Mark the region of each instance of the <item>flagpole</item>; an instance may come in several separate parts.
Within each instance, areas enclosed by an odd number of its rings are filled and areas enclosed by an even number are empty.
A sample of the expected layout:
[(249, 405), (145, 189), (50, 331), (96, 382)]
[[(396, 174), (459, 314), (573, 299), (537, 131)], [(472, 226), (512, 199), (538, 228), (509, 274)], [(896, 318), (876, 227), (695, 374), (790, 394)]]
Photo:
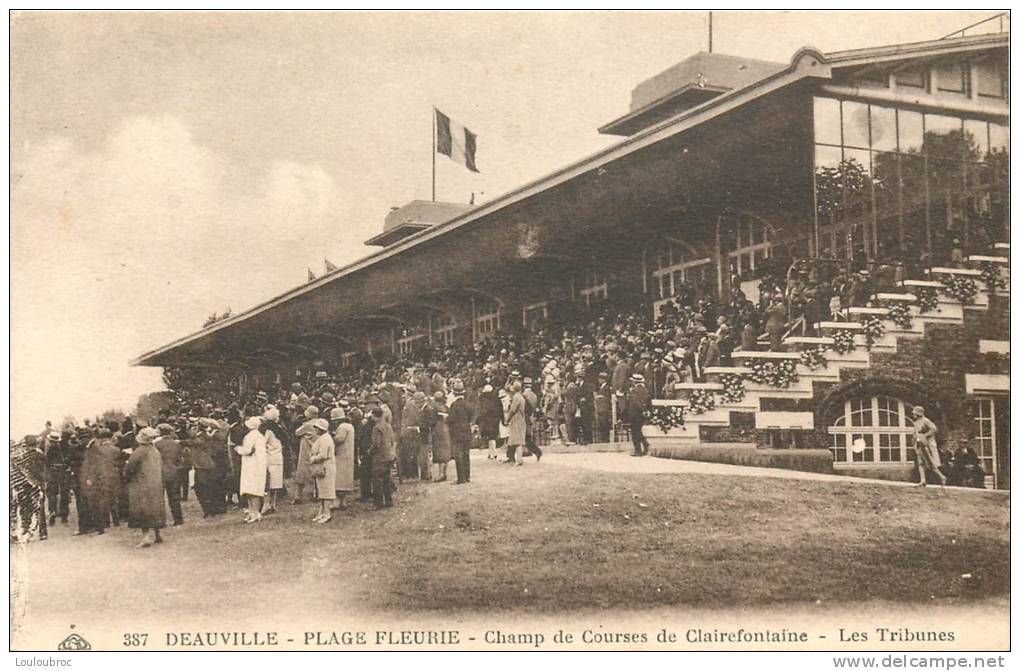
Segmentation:
[(436, 134), (437, 130), (436, 125), (436, 109), (433, 105), (432, 120), (432, 151), (431, 155), (432, 165), (432, 202), (436, 202)]

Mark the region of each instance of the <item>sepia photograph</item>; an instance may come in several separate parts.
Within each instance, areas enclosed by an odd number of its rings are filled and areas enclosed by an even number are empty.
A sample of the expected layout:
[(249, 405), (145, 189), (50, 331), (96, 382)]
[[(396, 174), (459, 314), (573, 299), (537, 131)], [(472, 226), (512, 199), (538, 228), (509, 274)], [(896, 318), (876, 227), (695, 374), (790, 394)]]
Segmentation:
[(1007, 9), (907, 10), (490, 11), (20, 10), (9, 11), (10, 647), (21, 666), (59, 665), (81, 651), (823, 651), (839, 666), (919, 667), (953, 656), (958, 667), (1000, 668), (1010, 647), (1010, 14)]

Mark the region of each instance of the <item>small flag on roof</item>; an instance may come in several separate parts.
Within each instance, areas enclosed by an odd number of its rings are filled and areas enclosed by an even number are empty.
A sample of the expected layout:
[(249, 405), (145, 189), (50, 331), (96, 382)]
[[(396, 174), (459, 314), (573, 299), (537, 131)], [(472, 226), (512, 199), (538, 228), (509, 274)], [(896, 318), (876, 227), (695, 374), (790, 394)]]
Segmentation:
[(453, 160), (464, 165), (472, 172), (479, 172), (476, 166), (475, 158), (477, 143), (477, 136), (473, 133), (437, 109), (435, 113), (436, 121), (436, 152), (448, 156)]
[(328, 258), (324, 258), (325, 272), (328, 273), (338, 270), (338, 267), (333, 264)]
[(317, 277), (310, 268), (307, 268), (307, 282), (311, 282), (317, 279)]

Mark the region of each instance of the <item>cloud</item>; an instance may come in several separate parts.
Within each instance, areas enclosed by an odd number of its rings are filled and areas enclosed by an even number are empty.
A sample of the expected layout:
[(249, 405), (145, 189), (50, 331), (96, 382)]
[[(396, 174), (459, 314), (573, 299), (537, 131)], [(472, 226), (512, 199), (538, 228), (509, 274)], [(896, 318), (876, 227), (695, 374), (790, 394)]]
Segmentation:
[(126, 362), (144, 351), (196, 330), (209, 313), (231, 307), (235, 312), (300, 283), (304, 267), (328, 254), (327, 245), (343, 243), (341, 222), (347, 210), (335, 179), (321, 167), (288, 161), (271, 161), (258, 165), (236, 162), (198, 143), (185, 124), (171, 116), (129, 118), (114, 128), (98, 150), (82, 151), (65, 138), (54, 137), (24, 149), (12, 170), (12, 400), (12, 429), (22, 433), (38, 430), (46, 419), (58, 419), (66, 413), (93, 414), (115, 405), (129, 410), (140, 393), (159, 388), (159, 371), (129, 368)]

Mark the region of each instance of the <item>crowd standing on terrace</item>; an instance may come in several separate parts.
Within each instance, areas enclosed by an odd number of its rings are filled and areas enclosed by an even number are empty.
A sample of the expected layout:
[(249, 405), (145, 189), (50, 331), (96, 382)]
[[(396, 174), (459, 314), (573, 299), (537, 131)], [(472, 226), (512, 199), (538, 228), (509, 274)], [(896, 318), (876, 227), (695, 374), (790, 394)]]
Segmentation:
[[(194, 492), (204, 517), (220, 516), (236, 506), (248, 524), (258, 523), (284, 505), (316, 504), (311, 523), (329, 524), (335, 511), (360, 501), (381, 509), (393, 506), (393, 492), (403, 481), (471, 483), (470, 451), (477, 448), (489, 459), (520, 467), (528, 456), (540, 461), (543, 445), (609, 442), (614, 435), (629, 434), (635, 457), (649, 452), (642, 430), (653, 399), (678, 399), (682, 383), (708, 381), (713, 367), (730, 365), (733, 351), (781, 350), (787, 334), (814, 335), (816, 323), (843, 318), (845, 307), (869, 305), (877, 293), (897, 291), (900, 279), (918, 276), (930, 259), (852, 264), (825, 253), (822, 257), (761, 278), (754, 302), (736, 287), (724, 303), (702, 288), (682, 284), (654, 318), (646, 304), (626, 313), (595, 310), (576, 323), (540, 322), (524, 333), (497, 333), (471, 345), (418, 350), (412, 360), (378, 356), (355, 362), (349, 368), (311, 372), (307, 378), (263, 389), (224, 389), (216, 398), (183, 398), (156, 416), (51, 427), (11, 444), (11, 540), (46, 538), (48, 526), (68, 523), (73, 499), (79, 534), (101, 534), (123, 524), (142, 532), (141, 546), (164, 542), (160, 532), (169, 523), (184, 525), (182, 503)], [(977, 486), (984, 478), (972, 449), (941, 457), (934, 449), (923, 456), (942, 482)], [(954, 239), (946, 264), (963, 264), (963, 247)], [(934, 429), (924, 416), (919, 435)]]

